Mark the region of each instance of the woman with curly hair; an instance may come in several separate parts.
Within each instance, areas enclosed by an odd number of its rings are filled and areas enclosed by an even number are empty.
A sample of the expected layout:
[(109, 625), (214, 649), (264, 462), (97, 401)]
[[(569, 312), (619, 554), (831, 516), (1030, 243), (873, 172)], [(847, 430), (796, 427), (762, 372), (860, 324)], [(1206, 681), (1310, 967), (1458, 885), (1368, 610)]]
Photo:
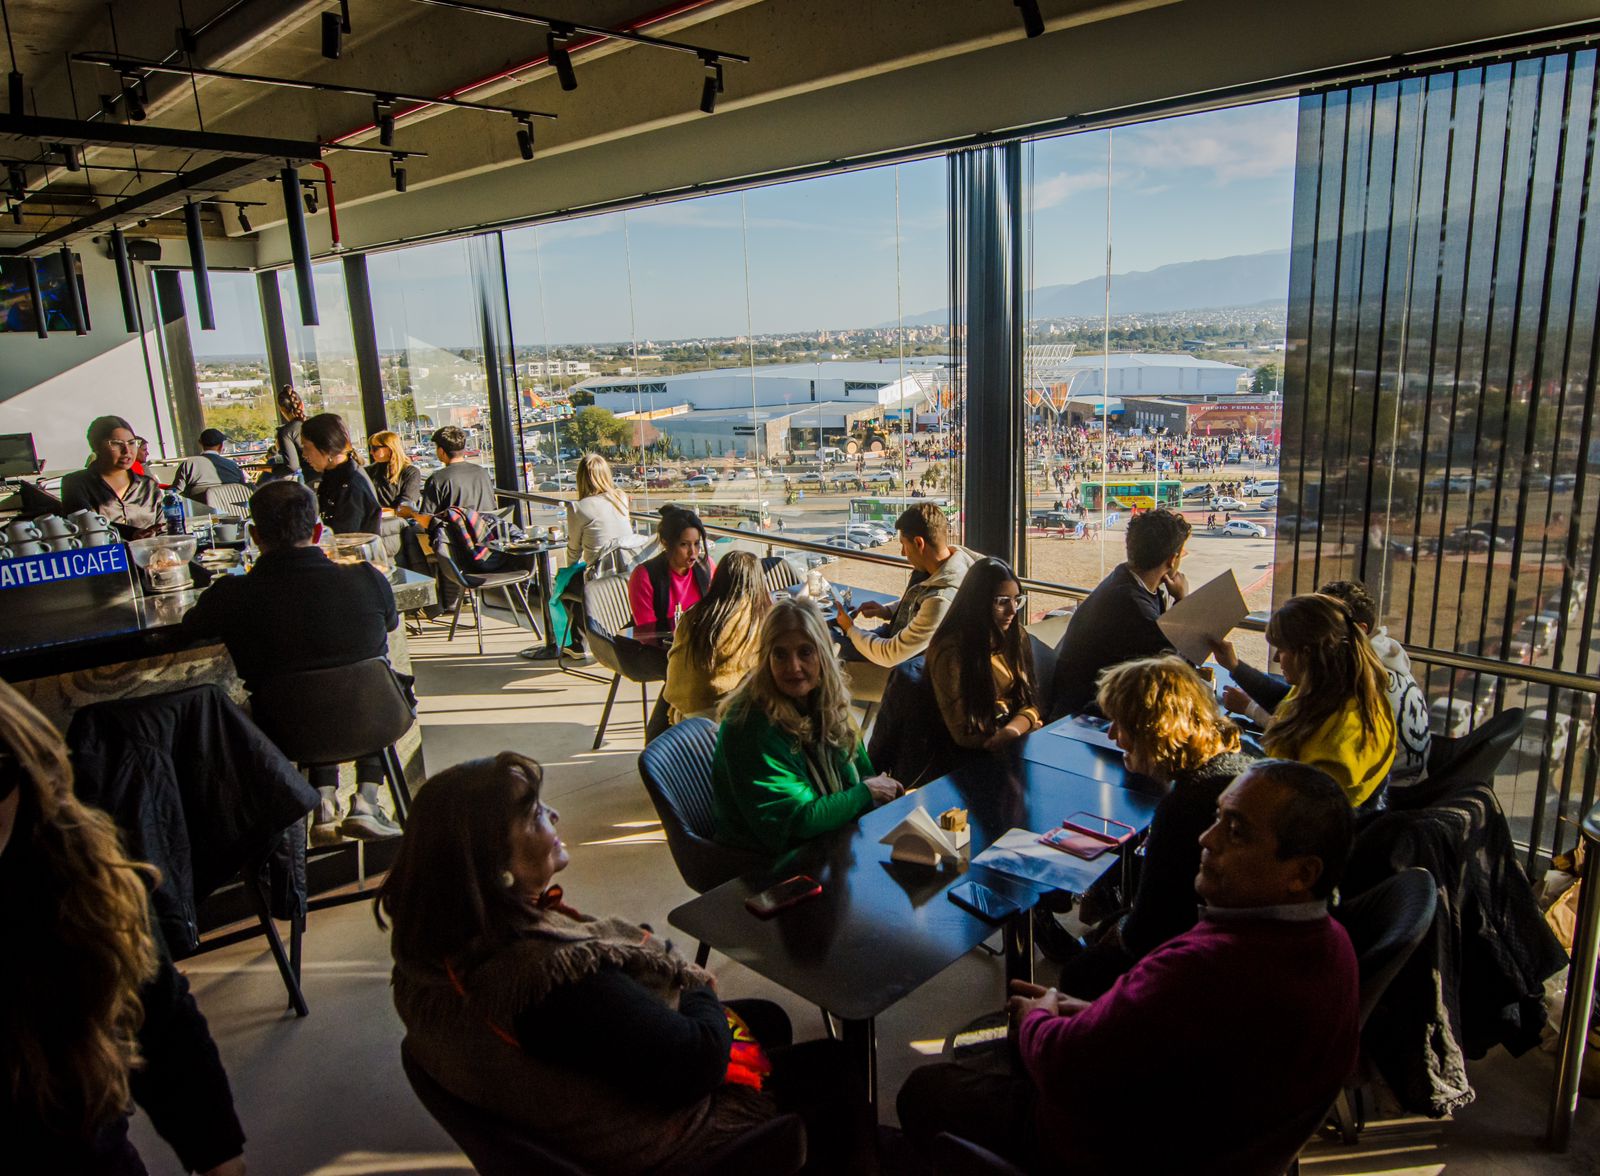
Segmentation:
[(275, 431), (275, 447), (278, 452), (282, 473), (300, 478), (304, 465), (301, 439), (303, 424), (308, 416), (303, 400), (291, 384), (283, 384), (276, 397), (276, 406), (281, 423)]
[(24, 1173), (71, 1173), (75, 1176), (133, 1176), (147, 1171), (127, 1134), (130, 1104), (137, 1101), (189, 1171), (215, 1176), (242, 1176), (244, 1136), (234, 1112), (228, 1080), (203, 1018), (152, 929), (146, 888), (154, 869), (127, 859), (110, 818), (76, 800), (67, 748), (48, 720), (10, 686), (0, 682), (0, 913), (0, 932), (17, 965), (0, 969), (0, 1139), (8, 1170)]
[(1129, 909), (1106, 920), (1106, 929), (1089, 950), (1068, 960), (1062, 974), (1061, 989), (1086, 1000), (1097, 997), (1144, 955), (1194, 925), (1198, 916), (1194, 886), (1200, 858), (1199, 836), (1214, 822), (1218, 797), (1255, 758), (1242, 752), (1239, 728), (1224, 715), (1207, 683), (1182, 658), (1168, 655), (1127, 662), (1101, 673), (1096, 699), (1099, 710), (1111, 720), (1110, 735), (1124, 751), (1126, 768), (1166, 788), (1147, 831), (1137, 885)]
[(713, 762), (713, 807), (716, 840), (730, 846), (775, 854), (850, 822), (901, 794), (901, 785), (888, 775), (874, 775), (851, 711), (849, 691), (821, 613), (813, 601), (792, 598), (776, 601), (763, 624), (757, 664), (725, 705)]

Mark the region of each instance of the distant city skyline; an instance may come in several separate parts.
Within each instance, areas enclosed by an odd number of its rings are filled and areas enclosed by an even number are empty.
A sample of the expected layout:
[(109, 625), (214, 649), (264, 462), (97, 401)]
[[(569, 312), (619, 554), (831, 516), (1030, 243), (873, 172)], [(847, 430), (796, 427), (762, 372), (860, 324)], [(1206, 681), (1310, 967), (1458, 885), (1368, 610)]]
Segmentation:
[[(908, 319), (948, 304), (946, 164), (935, 158), (507, 231), (504, 242), (517, 348), (846, 330)], [(1032, 279), (1035, 287), (1087, 280), (1105, 272), (1108, 213), (1113, 273), (1144, 271), (1174, 263), (1286, 249), (1289, 243), (1297, 103), (1287, 100), (1039, 141), (1031, 145)], [(373, 255), (368, 259), (380, 350), (429, 345), (451, 350), (479, 344), (465, 243), (455, 240)], [(191, 330), (196, 359), (261, 353), (265, 348), (252, 277), (213, 272), (218, 330)], [(316, 266), (321, 328), (300, 327), (291, 281), (280, 279), (294, 354), (312, 354), (315, 339), (330, 351), (348, 352), (350, 335), (339, 262), (330, 260)], [(185, 293), (192, 306), (192, 280), (184, 274)], [(1112, 199), (1107, 201), (1108, 143)]]

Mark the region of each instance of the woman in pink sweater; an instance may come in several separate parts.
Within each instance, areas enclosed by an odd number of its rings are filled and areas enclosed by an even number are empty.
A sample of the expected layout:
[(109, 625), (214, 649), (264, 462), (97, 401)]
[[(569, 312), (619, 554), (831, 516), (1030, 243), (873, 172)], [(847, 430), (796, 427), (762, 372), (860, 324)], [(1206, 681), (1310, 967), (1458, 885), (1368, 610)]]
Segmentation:
[(662, 508), (657, 533), (664, 551), (634, 568), (629, 581), (630, 603), (636, 628), (672, 631), (680, 614), (700, 601), (708, 588), (716, 566), (707, 554), (707, 541), (703, 523), (692, 510), (670, 505)]

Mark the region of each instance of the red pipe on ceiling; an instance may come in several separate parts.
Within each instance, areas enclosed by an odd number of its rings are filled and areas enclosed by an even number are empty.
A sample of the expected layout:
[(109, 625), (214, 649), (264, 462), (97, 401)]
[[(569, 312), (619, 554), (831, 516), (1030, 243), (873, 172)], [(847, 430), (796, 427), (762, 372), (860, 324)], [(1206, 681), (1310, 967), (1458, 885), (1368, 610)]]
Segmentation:
[[(651, 26), (684, 14), (716, 4), (720, 0), (684, 0), (633, 19), (618, 26), (620, 31), (641, 32)], [(460, 98), (486, 86), (549, 63), (548, 53), (517, 65), (454, 88), (439, 97)], [(360, 126), (328, 140), (328, 145), (336, 145), (370, 133), (377, 129), (375, 123)], [(567, 47), (570, 55), (608, 39), (596, 34), (569, 40)], [(421, 103), (393, 111), (396, 122), (434, 105), (430, 103)]]

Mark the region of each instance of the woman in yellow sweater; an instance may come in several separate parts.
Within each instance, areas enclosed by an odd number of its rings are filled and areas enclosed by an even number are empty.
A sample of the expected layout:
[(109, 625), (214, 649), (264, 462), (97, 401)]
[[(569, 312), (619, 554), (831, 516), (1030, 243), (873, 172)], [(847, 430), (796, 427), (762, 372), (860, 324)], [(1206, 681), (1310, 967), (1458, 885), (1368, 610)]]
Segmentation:
[(664, 694), (672, 723), (690, 716), (714, 717), (717, 706), (760, 661), (761, 626), (772, 606), (771, 594), (764, 584), (760, 560), (750, 552), (732, 552), (719, 564), (704, 597), (684, 613), (677, 627), (668, 661)]
[(1365, 804), (1385, 782), (1395, 758), (1396, 732), (1386, 693), (1386, 673), (1369, 640), (1342, 601), (1322, 594), (1305, 594), (1288, 599), (1268, 622), (1267, 635), (1291, 689), (1272, 715), (1263, 737), (1269, 755), (1301, 761), (1327, 772), (1340, 784), (1354, 808)]
[(972, 565), (929, 647), (926, 660), (939, 708), (953, 741), (962, 748), (997, 751), (1042, 725), (1036, 702), (1031, 645), (1023, 623), (1026, 600), (1013, 571), (999, 559), (985, 558)]

